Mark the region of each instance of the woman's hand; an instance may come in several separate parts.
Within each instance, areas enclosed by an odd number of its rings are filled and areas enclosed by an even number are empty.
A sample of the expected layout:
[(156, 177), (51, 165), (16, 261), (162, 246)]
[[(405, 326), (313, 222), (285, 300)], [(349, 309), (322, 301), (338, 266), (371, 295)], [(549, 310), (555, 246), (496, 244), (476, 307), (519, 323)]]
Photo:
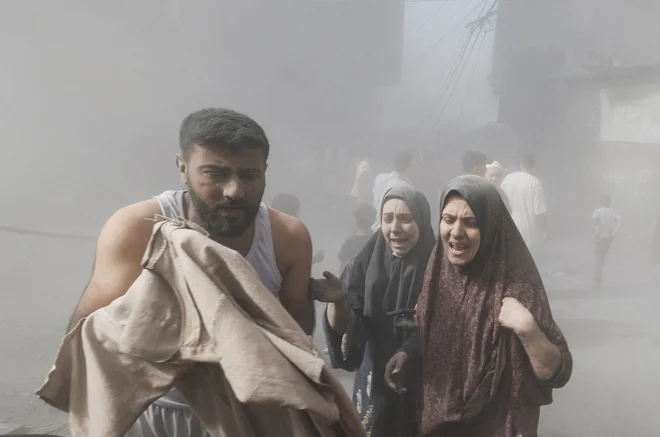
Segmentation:
[(344, 293), (340, 279), (330, 272), (327, 271), (323, 272), (324, 279), (315, 279), (311, 287), (312, 299), (322, 302), (337, 302), (345, 299), (346, 294)]
[(399, 394), (403, 394), (408, 390), (405, 386), (406, 365), (408, 358), (407, 352), (400, 351), (393, 356), (386, 365), (384, 379), (389, 388)]
[(538, 327), (530, 311), (522, 305), (519, 301), (514, 298), (507, 297), (502, 300), (502, 305), (498, 319), (502, 326), (511, 330), (518, 335), (520, 335), (532, 331)]

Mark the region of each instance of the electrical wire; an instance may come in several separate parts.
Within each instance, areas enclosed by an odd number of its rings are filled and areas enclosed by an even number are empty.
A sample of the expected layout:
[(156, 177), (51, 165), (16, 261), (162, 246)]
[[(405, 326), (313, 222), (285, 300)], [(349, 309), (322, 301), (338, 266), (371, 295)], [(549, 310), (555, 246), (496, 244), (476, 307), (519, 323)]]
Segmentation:
[(61, 239), (81, 241), (94, 241), (97, 239), (91, 236), (71, 234), (59, 233), (50, 232), (26, 229), (8, 226), (0, 226), (0, 232), (7, 233), (22, 235), (27, 235)]
[[(441, 118), (448, 106), (454, 94), (461, 79), (476, 45), (479, 39), (479, 35), (473, 39), (472, 44), (467, 55), (464, 59), (465, 59), (459, 73), (454, 81), (451, 91), (448, 93), (443, 106), (438, 115), (436, 120)], [(478, 28), (480, 32), (482, 30), (482, 26), (478, 26), (475, 30)]]
[[(479, 57), (486, 37), (485, 25), (487, 20), (483, 17), (488, 17), (492, 12), (498, 1), (494, 0), (487, 12), (486, 9), (490, 0), (485, 0), (479, 13), (479, 18), (475, 21), (475, 25), (471, 28), (468, 36), (453, 61), (450, 74), (444, 82), (436, 99), (428, 121), (430, 123), (438, 119), (443, 115), (457, 88), (466, 69), (475, 47), (478, 41), (480, 40), (477, 57)], [(439, 108), (441, 108), (437, 119), (435, 116)], [(472, 75), (473, 76), (476, 70), (477, 60)]]
[(451, 0), (447, 0), (441, 4), (428, 18), (414, 33), (411, 38), (417, 38), (421, 32), (425, 29), (428, 24), (433, 20), (440, 10), (444, 8)]
[(444, 80), (435, 97), (433, 100), (432, 110), (427, 121), (429, 124), (433, 119), (435, 114), (453, 79), (468, 48), (474, 34), (474, 27), (470, 32), (461, 46), (452, 58), (451, 63)]
[(470, 89), (470, 85), (475, 76), (476, 72), (478, 66), (481, 53), (484, 43), (489, 32), (490, 31), (486, 30), (482, 33), (482, 37), (477, 50), (477, 55), (476, 53), (474, 64), (471, 75), (466, 83), (466, 93), (463, 99), (463, 103), (460, 112), (461, 116), (463, 115), (465, 106)]
[[(488, 2), (488, 0), (469, 0), (460, 10), (456, 12), (455, 16), (456, 15), (467, 8), (470, 5), (477, 2), (472, 9), (447, 32), (443, 35), (437, 40), (413, 58), (414, 60), (418, 60), (431, 51), (436, 48), (441, 43), (459, 29), (463, 27), (467, 21), (477, 10), (481, 5), (483, 10)], [(483, 1), (483, 3), (479, 2)]]

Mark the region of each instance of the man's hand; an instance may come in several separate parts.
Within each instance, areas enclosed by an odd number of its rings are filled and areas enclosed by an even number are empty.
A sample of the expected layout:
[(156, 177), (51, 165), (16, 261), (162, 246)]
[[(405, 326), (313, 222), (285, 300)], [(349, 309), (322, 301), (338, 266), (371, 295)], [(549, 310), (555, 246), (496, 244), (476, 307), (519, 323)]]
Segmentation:
[(543, 230), (542, 233), (542, 237), (543, 241), (547, 241), (549, 238), (549, 234), (547, 230)]
[(343, 290), (340, 279), (330, 272), (326, 271), (323, 273), (324, 279), (315, 279), (311, 287), (311, 294), (313, 299), (322, 302), (337, 302), (343, 300), (346, 295)]
[(314, 253), (312, 260), (312, 264), (320, 264), (318, 263), (324, 262), (323, 261), (325, 257), (325, 252), (321, 249), (320, 249)]
[(407, 353), (400, 351), (395, 354), (388, 362), (386, 365), (384, 378), (387, 385), (390, 389), (399, 394), (403, 394), (407, 391), (407, 387), (405, 387), (406, 364), (408, 359)]
[(522, 305), (519, 301), (514, 298), (507, 297), (502, 300), (502, 305), (499, 316), (499, 323), (504, 327), (513, 331), (518, 335), (530, 332), (537, 327), (536, 322), (529, 310)]

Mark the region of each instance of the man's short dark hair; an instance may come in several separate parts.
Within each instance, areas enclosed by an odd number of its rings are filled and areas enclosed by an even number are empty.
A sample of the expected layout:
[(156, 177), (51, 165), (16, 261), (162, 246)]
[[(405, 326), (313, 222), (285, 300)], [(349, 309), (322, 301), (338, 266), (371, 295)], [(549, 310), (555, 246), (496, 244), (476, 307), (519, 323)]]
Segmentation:
[(264, 130), (258, 123), (246, 115), (229, 109), (217, 108), (207, 108), (190, 114), (183, 120), (180, 130), (180, 147), (183, 158), (187, 157), (191, 147), (195, 145), (236, 149), (246, 147), (263, 149), (267, 158), (269, 154), (270, 145)]
[(371, 227), (376, 219), (377, 213), (376, 209), (372, 206), (366, 203), (362, 203), (356, 207), (353, 212), (353, 216), (357, 227), (360, 229), (367, 229)]
[(287, 193), (282, 193), (275, 196), (270, 206), (274, 209), (294, 217), (298, 217), (300, 213), (300, 201), (295, 195)]
[(410, 152), (403, 150), (405, 151), (400, 151), (396, 152), (393, 158), (393, 166), (394, 170), (400, 173), (405, 173), (409, 169), (412, 164), (412, 156)]
[(483, 153), (478, 151), (470, 150), (465, 152), (461, 160), (462, 165), (464, 173), (472, 173), (475, 168), (483, 166), (484, 167), (489, 163), (487, 156)]
[(533, 154), (526, 154), (522, 155), (520, 160), (521, 164), (524, 168), (529, 170), (533, 170), (535, 166), (535, 158)]

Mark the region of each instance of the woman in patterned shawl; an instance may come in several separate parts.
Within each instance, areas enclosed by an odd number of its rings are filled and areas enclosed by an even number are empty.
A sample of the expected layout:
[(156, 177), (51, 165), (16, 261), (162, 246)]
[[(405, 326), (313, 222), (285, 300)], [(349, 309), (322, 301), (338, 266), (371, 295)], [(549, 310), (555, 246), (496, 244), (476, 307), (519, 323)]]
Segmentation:
[(472, 176), (462, 176), (450, 182), (443, 195), (439, 236), (425, 276), (423, 290), (418, 302), (419, 335), (413, 335), (387, 365), (385, 379), (396, 392), (406, 385), (400, 378), (416, 366), (409, 366), (409, 358), (422, 355), (422, 392), (420, 410), (420, 437), (537, 437), (540, 406), (552, 403), (552, 389), (562, 387), (571, 377), (572, 359), (565, 338), (553, 319), (542, 281), (531, 255), (495, 187), (483, 178)]

